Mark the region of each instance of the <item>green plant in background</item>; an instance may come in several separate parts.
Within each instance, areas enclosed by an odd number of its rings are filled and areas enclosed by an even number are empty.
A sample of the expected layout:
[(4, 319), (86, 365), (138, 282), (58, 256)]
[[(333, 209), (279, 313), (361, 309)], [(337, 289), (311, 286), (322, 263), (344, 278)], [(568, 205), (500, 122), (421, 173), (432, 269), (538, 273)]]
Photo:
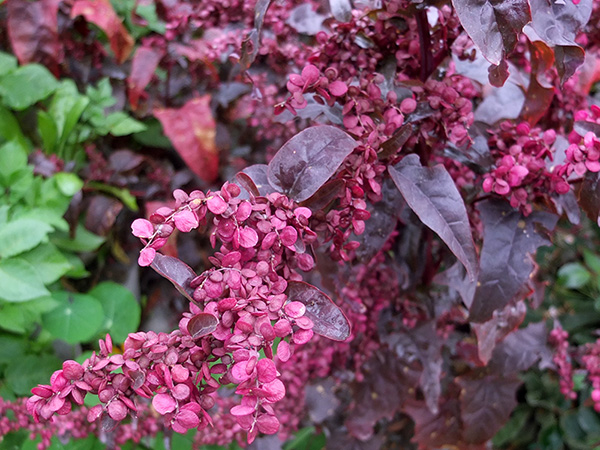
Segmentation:
[[(133, 295), (125, 288), (113, 282), (101, 282), (85, 294), (67, 290), (61, 280), (85, 278), (89, 275), (79, 254), (97, 251), (106, 239), (89, 231), (82, 225), (70, 226), (64, 218), (71, 201), (84, 187), (84, 183), (75, 173), (62, 171), (43, 175), (37, 173), (28, 160), (38, 142), (46, 153), (59, 156), (73, 170), (85, 156), (82, 145), (100, 136), (110, 134), (116, 136), (142, 130), (144, 125), (121, 112), (105, 113), (105, 109), (115, 103), (109, 83), (106, 79), (95, 88), (89, 87), (86, 95), (79, 94), (74, 83), (69, 80), (59, 82), (42, 66), (34, 64), (18, 67), (13, 56), (0, 53), (0, 284), (0, 393), (6, 399), (27, 395), (31, 387), (45, 379), (60, 366), (60, 360), (53, 355), (52, 342), (57, 338), (72, 346), (93, 341), (110, 330), (116, 343), (123, 342), (128, 333), (138, 328), (141, 308)], [(126, 191), (97, 183), (91, 189), (107, 191), (123, 200), (130, 208), (136, 209), (135, 199)]]

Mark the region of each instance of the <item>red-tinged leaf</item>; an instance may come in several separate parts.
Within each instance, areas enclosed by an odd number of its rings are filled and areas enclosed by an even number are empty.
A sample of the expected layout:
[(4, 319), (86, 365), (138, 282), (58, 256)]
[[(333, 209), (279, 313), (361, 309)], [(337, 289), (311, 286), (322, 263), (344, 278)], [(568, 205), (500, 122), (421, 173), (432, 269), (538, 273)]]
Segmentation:
[(60, 0), (40, 0), (35, 2), (24, 0), (8, 0), (6, 4), (7, 10), (7, 31), (14, 53), (21, 64), (36, 62), (43, 64), (55, 75), (59, 75), (59, 66), (64, 58), (63, 47), (58, 37), (58, 21), (57, 16)]
[(301, 203), (303, 205), (315, 211), (323, 210), (325, 208), (344, 191), (345, 183), (342, 179), (335, 179), (327, 182), (323, 185), (309, 198)]
[(403, 146), (414, 133), (414, 129), (412, 124), (406, 123), (401, 127), (388, 139), (381, 144), (380, 149), (378, 155), (381, 158), (387, 158), (395, 155), (401, 150)]
[(218, 319), (214, 315), (207, 313), (199, 313), (192, 317), (188, 322), (187, 329), (191, 336), (195, 339), (205, 336), (211, 333), (216, 330), (218, 323)]
[(480, 272), (473, 300), (469, 308), (470, 315), (469, 319), (473, 322), (484, 322), (491, 319), (494, 311), (503, 308), (525, 289), (534, 265), (531, 257), (539, 247), (550, 243), (539, 228), (550, 230), (554, 228), (557, 220), (556, 216), (548, 213), (534, 212), (525, 218), (503, 201), (486, 201), (479, 204), (479, 209), (484, 227), (484, 239), (481, 253)]
[(86, 21), (95, 25), (101, 29), (107, 36), (109, 40), (111, 49), (114, 53), (117, 61), (121, 65), (129, 56), (133, 48), (135, 42), (132, 36), (128, 33), (121, 20), (115, 12), (109, 0), (76, 0), (71, 10), (71, 19), (81, 15)]
[(512, 0), (506, 1), (484, 0), (452, 0), (460, 21), (462, 25), (475, 44), (482, 52), (485, 58), (493, 64), (499, 65), (504, 56), (512, 52), (517, 42), (519, 34), (525, 25), (531, 21), (532, 14), (527, 0)]
[(466, 442), (473, 444), (481, 444), (491, 439), (504, 424), (517, 404), (516, 397), (517, 388), (523, 383), (516, 376), (510, 377), (502, 377), (496, 374), (483, 376), (485, 368), (470, 375), (457, 377), (457, 381), (461, 388), (460, 401), (461, 417), (464, 424), (463, 436)]
[(142, 46), (137, 49), (133, 57), (131, 69), (127, 82), (128, 93), (128, 97), (131, 107), (135, 111), (138, 107), (138, 102), (145, 88), (151, 80), (160, 61), (164, 54), (163, 50), (150, 47), (146, 47)]
[(157, 273), (158, 273), (169, 280), (177, 289), (180, 293), (193, 302), (193, 295), (194, 289), (190, 287), (190, 281), (196, 277), (195, 272), (186, 264), (176, 258), (169, 256), (165, 256), (157, 252), (151, 266)]
[(421, 166), (418, 156), (413, 154), (406, 157), (395, 167), (388, 167), (388, 171), (407, 204), (416, 214), (422, 222), (436, 233), (442, 239), (457, 258), (465, 267), (471, 278), (476, 278), (478, 269), (478, 260), (474, 245), (470, 226), (464, 202), (453, 180), (447, 171), (441, 164), (430, 168)]
[(180, 109), (168, 108), (154, 110), (153, 114), (161, 123), (165, 133), (187, 165), (195, 174), (208, 183), (213, 182), (218, 176), (219, 155), (215, 141), (216, 133), (216, 127), (210, 107), (210, 96), (206, 95), (189, 101)]
[(589, 21), (592, 9), (593, 0), (582, 0), (578, 2), (569, 1), (565, 2), (553, 2), (546, 0), (530, 0), (532, 16), (532, 22), (527, 26), (526, 31), (532, 38), (543, 41), (554, 49), (557, 69), (562, 83), (574, 74), (577, 68), (584, 62), (585, 54), (583, 50), (575, 41), (577, 35)]
[(520, 116), (534, 126), (547, 112), (554, 97), (554, 88), (547, 74), (552, 68), (554, 61), (554, 54), (551, 48), (541, 41), (529, 42), (530, 57), (531, 59), (531, 71), (529, 84), (525, 96), (525, 101)]
[(510, 334), (500, 343), (495, 348), (489, 364), (489, 368), (493, 373), (502, 374), (506, 376), (515, 375), (523, 371), (527, 370), (538, 361), (541, 368), (547, 367), (552, 364), (552, 359), (554, 352), (548, 345), (548, 332), (544, 322), (530, 324), (526, 328), (520, 329)]
[(324, 293), (315, 287), (307, 283), (299, 281), (289, 281), (286, 293), (290, 302), (298, 301), (302, 303), (306, 306), (306, 316), (312, 320), (314, 325), (312, 331), (315, 333), (333, 340), (340, 341), (346, 340), (351, 335), (351, 325), (341, 309)]
[(268, 166), (267, 174), (270, 184), (293, 199), (299, 202), (307, 199), (317, 192), (319, 188), (325, 184), (337, 170), (344, 160), (354, 149), (359, 144), (343, 131), (335, 127), (324, 125), (305, 129), (284, 144), (270, 162)]
[(501, 59), (503, 60), (497, 65), (493, 64), (489, 66), (488, 71), (488, 78), (491, 85), (497, 87), (502, 87), (510, 75), (508, 63), (505, 59)]
[(576, 192), (579, 205), (589, 218), (600, 226), (600, 173), (594, 173), (588, 171), (579, 187), (578, 187)]
[(523, 301), (519, 301), (516, 305), (510, 304), (503, 309), (494, 311), (493, 317), (489, 321), (479, 324), (473, 324), (471, 325), (474, 330), (477, 337), (478, 351), (480, 361), (487, 365), (492, 356), (492, 353), (497, 343), (504, 339), (507, 335), (515, 330), (524, 320), (527, 308)]

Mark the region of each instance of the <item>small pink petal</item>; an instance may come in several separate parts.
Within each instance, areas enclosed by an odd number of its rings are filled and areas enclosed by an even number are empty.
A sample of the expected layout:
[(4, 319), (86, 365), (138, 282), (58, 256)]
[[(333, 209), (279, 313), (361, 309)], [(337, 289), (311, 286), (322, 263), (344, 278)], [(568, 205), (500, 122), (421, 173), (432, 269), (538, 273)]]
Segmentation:
[(88, 422), (93, 422), (97, 419), (99, 418), (103, 411), (103, 406), (101, 405), (97, 405), (93, 407), (88, 411), (87, 418)]
[(258, 378), (259, 382), (264, 383), (269, 383), (276, 379), (277, 375), (277, 370), (274, 362), (268, 358), (264, 358), (259, 360), (257, 366), (257, 370)]
[(207, 200), (207, 206), (210, 211), (214, 214), (220, 214), (224, 213), (227, 209), (228, 205), (223, 198), (218, 195), (214, 194)]
[(290, 247), (294, 245), (298, 237), (298, 235), (297, 231), (294, 227), (288, 226), (286, 226), (280, 233), (280, 237), (281, 241), (285, 246)]
[(198, 227), (199, 223), (198, 219), (195, 213), (189, 210), (185, 209), (176, 213), (173, 217), (174, 222), (175, 226), (179, 231), (184, 232), (188, 232)]
[(147, 247), (141, 251), (138, 260), (138, 264), (143, 267), (145, 267), (151, 265), (154, 259), (156, 254), (156, 250), (150, 247)]
[(175, 410), (177, 403), (175, 399), (168, 394), (162, 393), (164, 394), (158, 394), (153, 398), (152, 403), (153, 407), (159, 414), (164, 415), (171, 412)]
[(131, 226), (133, 235), (140, 238), (151, 238), (154, 233), (154, 227), (151, 222), (145, 219), (138, 218), (133, 222)]
[(182, 410), (175, 416), (175, 422), (187, 430), (189, 429), (196, 428), (200, 424), (200, 420), (197, 414), (191, 411), (187, 410)]
[(114, 400), (109, 403), (107, 408), (109, 416), (114, 420), (119, 421), (123, 420), (127, 415), (127, 408), (124, 403), (119, 400)]
[(239, 242), (241, 247), (246, 248), (251, 248), (255, 246), (258, 242), (258, 235), (254, 229), (248, 227), (244, 227), (239, 229)]
[(269, 435), (277, 433), (279, 429), (280, 423), (278, 419), (274, 415), (262, 414), (257, 419), (257, 426), (259, 431), (265, 434), (269, 434)]
[(306, 307), (303, 303), (296, 301), (292, 301), (294, 302), (287, 303), (284, 307), (285, 313), (289, 316), (293, 318), (298, 318), (303, 316), (306, 312)]
[(83, 375), (85, 371), (81, 365), (75, 361), (71, 360), (68, 360), (63, 363), (63, 373), (65, 377), (69, 380), (76, 380), (80, 379)]
[(244, 416), (252, 414), (255, 412), (255, 408), (251, 406), (243, 405), (237, 405), (233, 407), (232, 407), (230, 411), (230, 413), (234, 416)]
[(280, 361), (285, 362), (289, 360), (291, 355), (290, 348), (290, 347), (287, 341), (281, 340), (283, 341), (280, 341), (277, 347), (277, 355)]
[(329, 90), (331, 94), (338, 97), (346, 94), (348, 90), (348, 86), (344, 82), (337, 80), (329, 84)]

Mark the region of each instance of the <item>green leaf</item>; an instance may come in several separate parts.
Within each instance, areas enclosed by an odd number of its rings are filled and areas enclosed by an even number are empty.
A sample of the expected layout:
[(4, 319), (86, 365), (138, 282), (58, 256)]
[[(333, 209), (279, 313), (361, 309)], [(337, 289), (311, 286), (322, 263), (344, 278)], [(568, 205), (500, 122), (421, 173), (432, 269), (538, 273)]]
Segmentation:
[(70, 278), (79, 279), (85, 278), (91, 274), (87, 271), (84, 264), (80, 258), (76, 255), (70, 252), (64, 254), (72, 268), (64, 275)]
[(6, 384), (19, 396), (30, 395), (30, 390), (38, 384), (47, 384), (52, 373), (61, 367), (60, 360), (51, 355), (44, 354), (42, 355), (26, 355), (12, 362), (6, 371)]
[(24, 429), (19, 430), (19, 431), (6, 434), (0, 442), (0, 450), (21, 450), (23, 445), (25, 441), (29, 439), (29, 432)]
[(595, 274), (600, 275), (600, 256), (597, 255), (586, 249), (583, 250), (584, 261), (587, 267), (592, 270)]
[(131, 292), (123, 286), (113, 282), (102, 282), (93, 288), (88, 294), (98, 299), (101, 304), (104, 311), (104, 320), (102, 325), (102, 329), (110, 333), (114, 342), (120, 343), (124, 342), (129, 333), (137, 331), (139, 325), (141, 312), (140, 306)]
[(0, 298), (10, 302), (20, 302), (44, 296), (49, 295), (49, 291), (44, 286), (37, 272), (33, 266), (25, 260), (17, 258), (0, 259), (0, 285), (2, 288), (0, 291)]
[(105, 240), (104, 238), (93, 233), (87, 230), (83, 225), (79, 224), (76, 229), (75, 235), (73, 239), (71, 239), (68, 233), (62, 232), (54, 233), (51, 237), (51, 242), (58, 246), (60, 249), (76, 252), (90, 252), (96, 250)]
[(20, 255), (19, 257), (34, 265), (43, 283), (47, 285), (53, 283), (72, 269), (72, 266), (64, 255), (51, 243), (44, 243), (29, 251)]
[(26, 351), (27, 345), (25, 341), (21, 338), (16, 337), (7, 335), (0, 335), (0, 364), (4, 364), (8, 363), (12, 361), (16, 358), (20, 358)]
[(24, 334), (32, 331), (36, 325), (40, 322), (42, 314), (55, 308), (57, 304), (55, 300), (49, 296), (45, 296), (28, 301), (19, 303), (9, 303), (1, 305), (0, 310), (0, 327), (9, 331), (20, 334)]
[(15, 117), (9, 110), (4, 107), (0, 105), (0, 136), (4, 138), (5, 140), (10, 141), (14, 140), (21, 146), (25, 148), (29, 147), (29, 144), (22, 132), (19, 124)]
[(10, 54), (4, 52), (0, 52), (0, 76), (3, 76), (13, 71), (17, 68), (17, 58)]
[(325, 437), (322, 433), (317, 434), (314, 427), (305, 427), (294, 434), (296, 435), (283, 445), (283, 450), (319, 450), (325, 447), (326, 442)]
[(595, 413), (592, 409), (581, 406), (578, 411), (577, 418), (579, 425), (584, 432), (589, 436), (600, 437), (600, 419), (597, 413)]
[(146, 130), (135, 134), (133, 138), (135, 141), (145, 146), (151, 147), (168, 149), (172, 148), (172, 143), (164, 134), (161, 124), (155, 119), (148, 119), (146, 122)]
[(117, 198), (128, 208), (133, 211), (137, 212), (139, 208), (138, 207), (136, 199), (126, 188), (119, 188), (104, 183), (91, 181), (87, 185), (88, 188), (93, 189), (110, 194)]
[(24, 219), (30, 219), (45, 223), (56, 230), (69, 231), (69, 226), (67, 221), (62, 217), (67, 209), (60, 207), (49, 208), (47, 207), (36, 207), (24, 210), (15, 215), (15, 218)]
[(52, 227), (46, 223), (35, 219), (22, 218), (10, 222), (0, 227), (0, 256), (5, 258), (13, 256), (33, 248), (42, 242), (52, 230)]
[(54, 152), (56, 147), (58, 137), (58, 133), (56, 124), (54, 120), (48, 112), (41, 110), (37, 114), (38, 124), (38, 130), (43, 143), (43, 147), (46, 153), (50, 154)]
[(509, 420), (496, 434), (493, 438), (493, 443), (495, 447), (499, 447), (514, 441), (522, 432), (523, 429), (527, 423), (530, 415), (530, 411), (525, 405), (521, 405), (513, 412)]
[(6, 105), (15, 110), (23, 110), (41, 100), (45, 99), (50, 95), (58, 88), (59, 84), (52, 74), (43, 66), (38, 64), (31, 64), (21, 67), (0, 79), (0, 93)]
[(564, 286), (571, 289), (579, 289), (586, 285), (591, 280), (591, 273), (580, 263), (574, 262), (572, 263), (567, 263), (558, 270), (558, 282)]
[(75, 344), (89, 341), (95, 337), (103, 322), (103, 311), (100, 302), (95, 298), (89, 295), (74, 293), (59, 292), (52, 295), (59, 304), (55, 309), (47, 313), (42, 316), (42, 322), (45, 328), (56, 338), (61, 339), (71, 344)]
[[(27, 159), (27, 151), (17, 141), (9, 141), (0, 147), (0, 183), (6, 187), (10, 187), (10, 179), (13, 174), (27, 167), (28, 160)], [(0, 123), (2, 118), (0, 112)]]
[(81, 190), (84, 184), (82, 180), (75, 174), (66, 172), (62, 172), (60, 173), (56, 173), (53, 177), (61, 193), (67, 196), (71, 197)]
[(109, 114), (106, 118), (106, 125), (108, 128), (108, 132), (114, 136), (122, 136), (137, 133), (146, 130), (146, 126), (141, 122), (134, 119), (127, 114), (121, 111), (120, 111)]

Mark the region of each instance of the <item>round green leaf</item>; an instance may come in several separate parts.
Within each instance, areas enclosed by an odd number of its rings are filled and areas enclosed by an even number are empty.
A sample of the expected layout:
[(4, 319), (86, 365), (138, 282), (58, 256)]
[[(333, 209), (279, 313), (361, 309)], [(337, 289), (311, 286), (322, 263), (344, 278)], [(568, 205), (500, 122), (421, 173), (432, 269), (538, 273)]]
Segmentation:
[(54, 175), (54, 178), (59, 189), (63, 194), (70, 197), (76, 194), (83, 186), (83, 181), (76, 175), (72, 173), (61, 172)]
[(26, 261), (18, 258), (0, 259), (0, 285), (2, 288), (0, 291), (0, 298), (12, 302), (20, 302), (48, 295), (49, 291), (44, 286), (34, 267)]
[(114, 342), (123, 343), (129, 333), (137, 331), (137, 327), (139, 326), (141, 310), (139, 305), (133, 294), (126, 288), (114, 282), (102, 282), (88, 292), (88, 295), (95, 297), (101, 304), (104, 311), (104, 320), (102, 326), (102, 330), (110, 333)]
[(58, 307), (43, 315), (42, 320), (44, 327), (55, 337), (63, 340), (71, 344), (83, 342), (87, 342), (95, 337), (102, 324), (104, 315), (102, 307), (99, 301), (94, 297), (89, 295), (73, 293), (59, 292), (52, 295), (59, 303)]
[(56, 370), (60, 369), (61, 365), (60, 361), (55, 357), (51, 355), (28, 355), (14, 360), (6, 369), (6, 383), (16, 394), (21, 396), (30, 394), (30, 390), (38, 384), (47, 384), (52, 373)]

